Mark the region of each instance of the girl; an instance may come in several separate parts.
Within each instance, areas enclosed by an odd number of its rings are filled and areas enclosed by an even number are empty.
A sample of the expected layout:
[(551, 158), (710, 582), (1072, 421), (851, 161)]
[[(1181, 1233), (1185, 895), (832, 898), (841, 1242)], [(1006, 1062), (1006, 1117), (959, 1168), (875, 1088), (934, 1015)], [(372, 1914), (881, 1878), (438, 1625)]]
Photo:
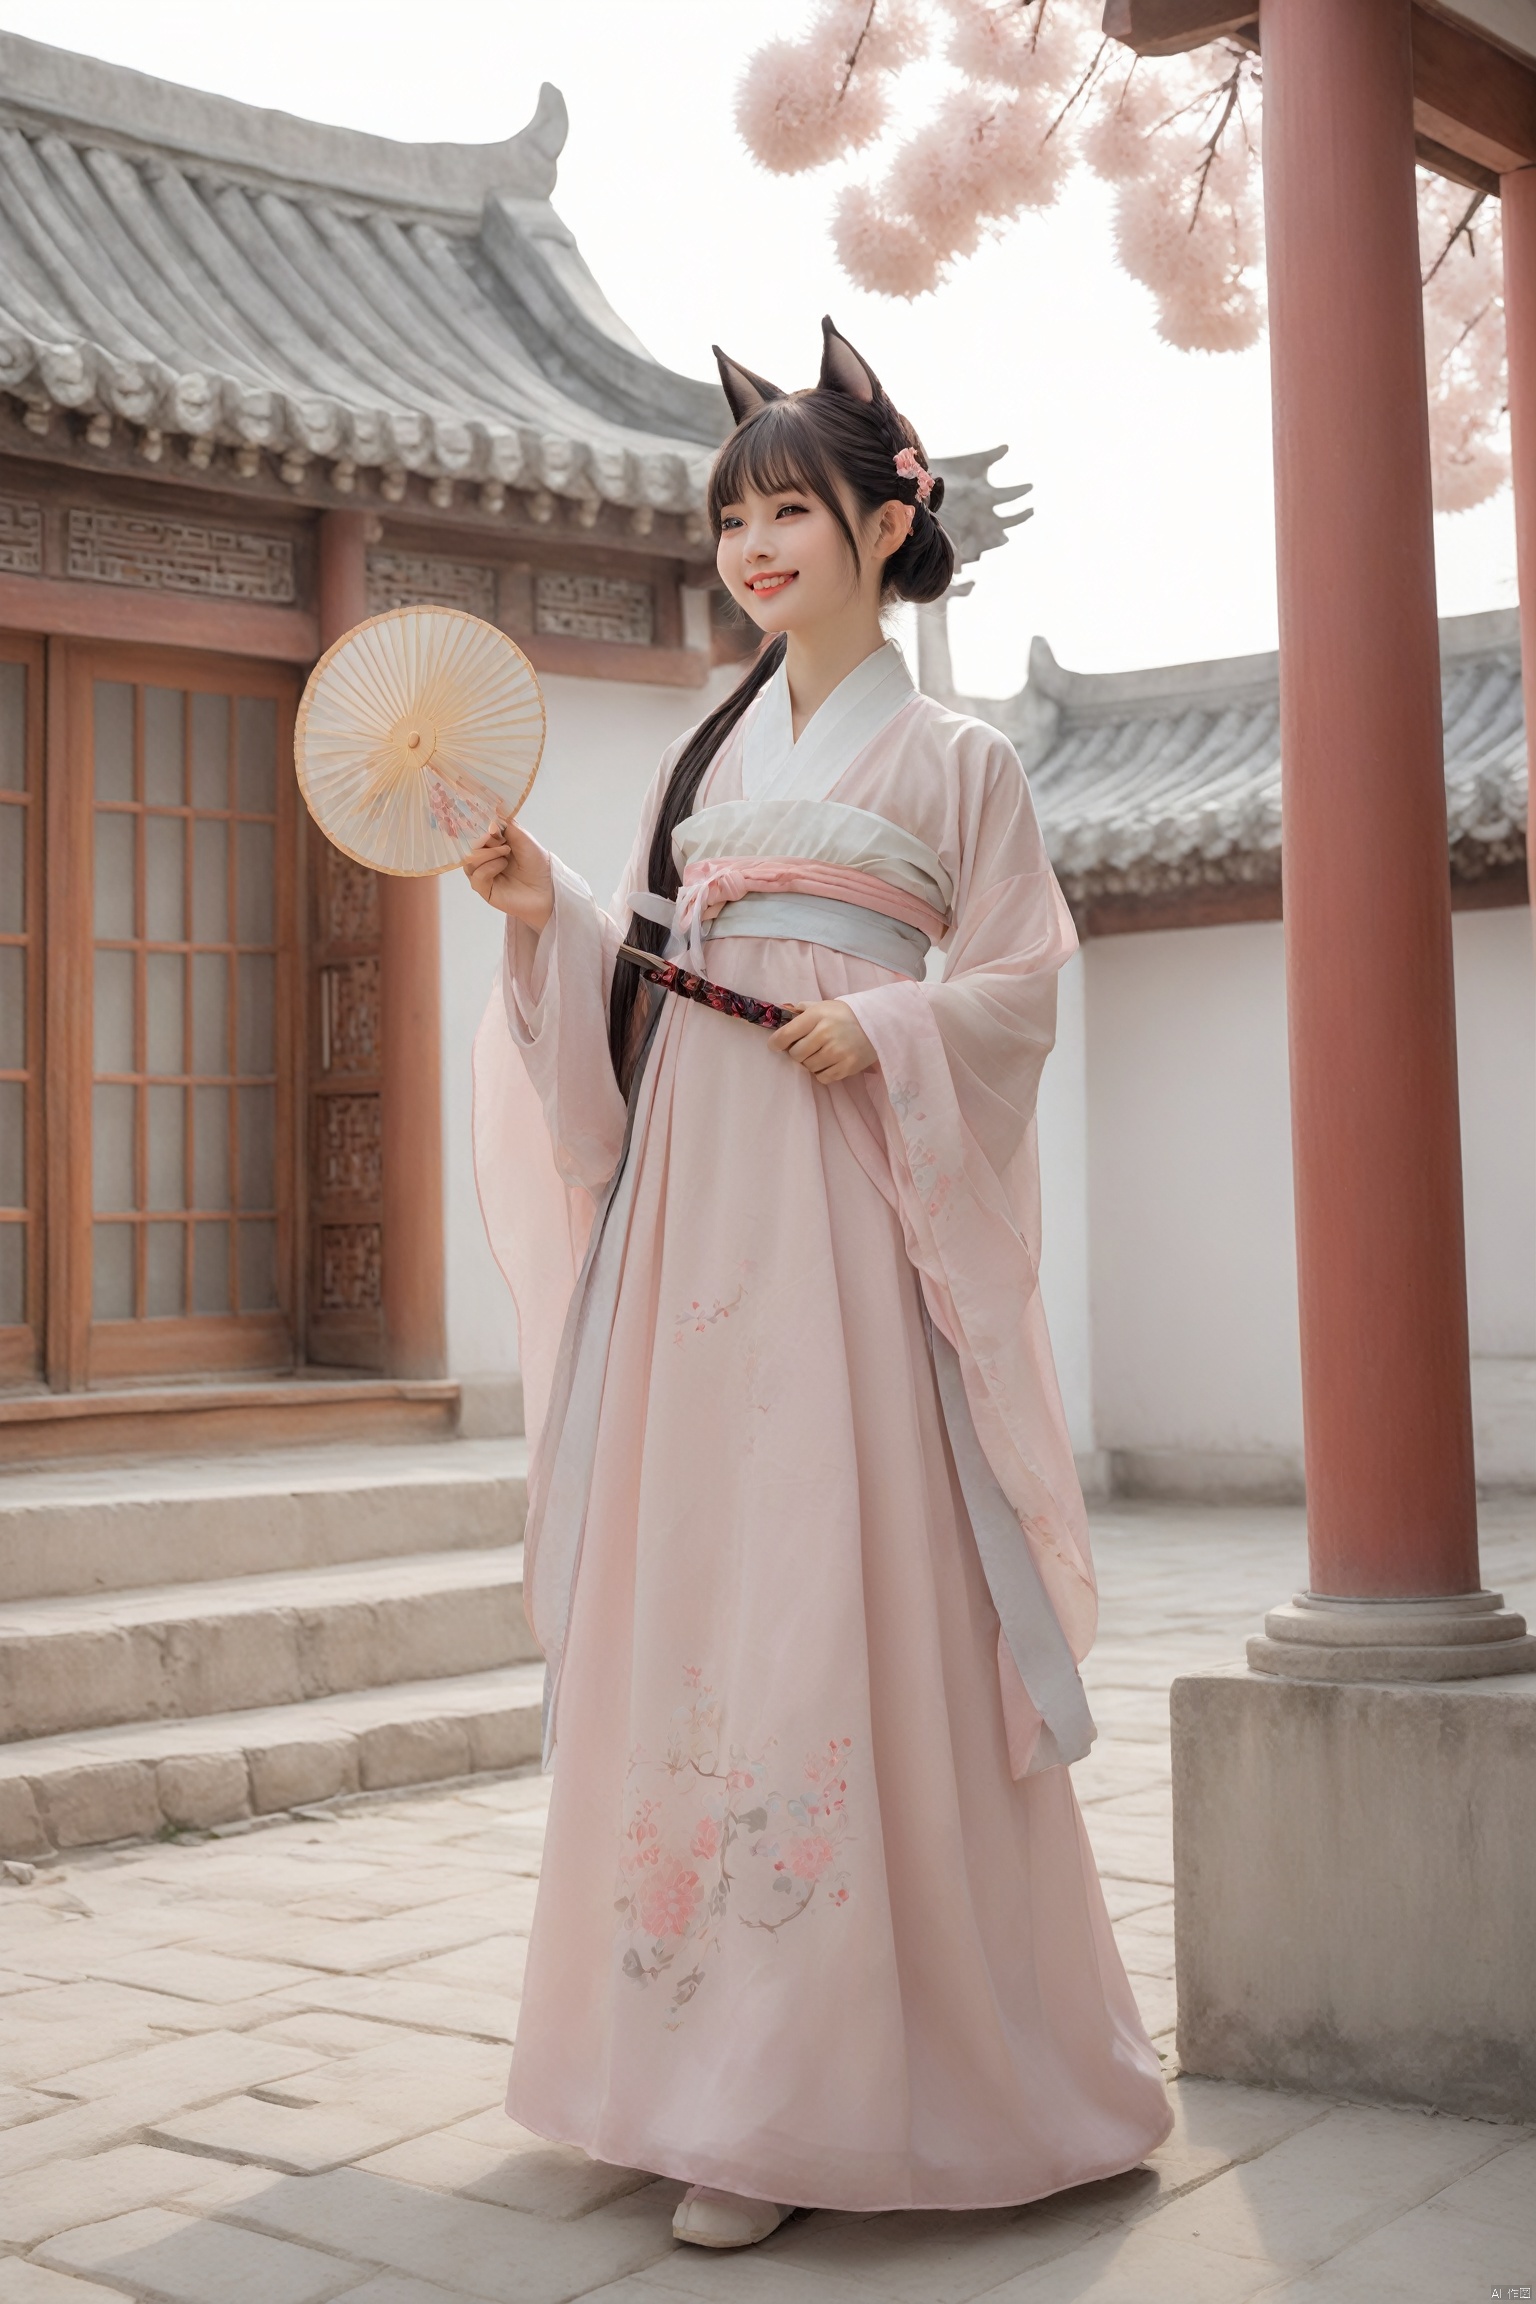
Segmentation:
[[(1076, 946), (1014, 751), (1000, 735), (919, 695), (879, 622), (885, 601), (939, 599), (955, 566), (921, 441), (829, 321), (818, 385), (789, 395), (716, 353), (736, 423), (709, 487), (721, 579), (769, 640), (739, 687), (661, 762), (615, 918), (515, 825), (491, 833), (465, 864), (475, 890), (508, 916), (505, 974), (477, 1043), (476, 1139), (488, 1224), (520, 1306), (527, 1388), (543, 1415), (531, 1482), (524, 1592), (547, 1665), (548, 1746), (558, 1757), (508, 2107), (532, 2131), (687, 2183), (676, 2235), (719, 2248), (755, 2242), (797, 2207), (873, 2210), (1017, 2204), (1134, 2166), (1171, 2126), (1162, 2082), (1116, 1951), (1067, 1770), (1094, 1734), (1076, 1670), (1095, 1623), (1087, 1533), (1040, 1307), (1034, 1100), (1054, 1029), (1055, 973)], [(652, 989), (618, 954), (622, 938), (796, 1013), (773, 1033)]]

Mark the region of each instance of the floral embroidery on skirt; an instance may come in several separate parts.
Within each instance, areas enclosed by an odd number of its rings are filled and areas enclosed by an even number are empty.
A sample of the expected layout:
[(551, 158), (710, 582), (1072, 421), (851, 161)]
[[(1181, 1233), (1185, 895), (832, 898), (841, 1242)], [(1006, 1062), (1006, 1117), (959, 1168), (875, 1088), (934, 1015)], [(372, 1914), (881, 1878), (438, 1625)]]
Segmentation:
[(643, 1988), (660, 1984), (667, 1991), (666, 2028), (675, 2029), (687, 2005), (707, 1979), (709, 1963), (731, 1928), (739, 1926), (774, 1936), (818, 1905), (835, 1910), (850, 1901), (844, 1850), (851, 1839), (846, 1802), (851, 1738), (834, 1736), (804, 1759), (800, 1787), (790, 1792), (774, 1781), (773, 1743), (754, 1755), (724, 1743), (720, 1699), (697, 1665), (683, 1671), (685, 1694), (669, 1725), (665, 1752), (658, 1760), (632, 1754), (616, 1904), (623, 1937), (622, 1974)]

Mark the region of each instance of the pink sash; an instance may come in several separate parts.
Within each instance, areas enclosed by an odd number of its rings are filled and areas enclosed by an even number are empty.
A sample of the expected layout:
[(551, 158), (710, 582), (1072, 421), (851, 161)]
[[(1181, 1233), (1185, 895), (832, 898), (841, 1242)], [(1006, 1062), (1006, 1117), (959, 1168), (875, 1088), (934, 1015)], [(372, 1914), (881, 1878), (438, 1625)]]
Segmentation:
[(675, 931), (686, 938), (691, 965), (703, 972), (702, 926), (730, 904), (749, 894), (792, 894), (831, 898), (902, 922), (937, 941), (950, 927), (946, 916), (924, 900), (862, 869), (789, 858), (698, 858), (686, 867), (675, 913)]

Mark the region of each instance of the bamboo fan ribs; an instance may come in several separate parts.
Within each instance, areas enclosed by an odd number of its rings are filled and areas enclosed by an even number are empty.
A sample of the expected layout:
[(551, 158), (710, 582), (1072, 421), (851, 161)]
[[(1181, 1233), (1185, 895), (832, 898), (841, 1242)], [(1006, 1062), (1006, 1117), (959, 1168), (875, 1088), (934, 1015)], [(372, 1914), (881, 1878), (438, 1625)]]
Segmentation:
[(461, 611), (432, 605), (391, 610), (357, 625), (323, 656), (307, 683), (296, 723), (295, 754), (299, 786), (314, 818), (335, 846), (369, 868), (401, 876), (425, 876), (454, 870), (492, 825), (515, 817), (533, 784), (545, 741), (545, 711), (534, 669), (506, 633)]

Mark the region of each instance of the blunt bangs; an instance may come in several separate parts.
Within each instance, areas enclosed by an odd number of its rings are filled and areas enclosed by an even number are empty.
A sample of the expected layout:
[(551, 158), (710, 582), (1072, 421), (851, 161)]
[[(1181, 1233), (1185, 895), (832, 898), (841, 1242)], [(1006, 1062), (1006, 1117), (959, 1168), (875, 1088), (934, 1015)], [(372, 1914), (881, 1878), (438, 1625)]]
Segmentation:
[(708, 495), (709, 518), (718, 540), (724, 507), (741, 499), (747, 490), (766, 496), (783, 493), (808, 493), (828, 506), (844, 526), (835, 471), (812, 415), (797, 396), (788, 396), (768, 405), (734, 432), (722, 448), (711, 471)]

